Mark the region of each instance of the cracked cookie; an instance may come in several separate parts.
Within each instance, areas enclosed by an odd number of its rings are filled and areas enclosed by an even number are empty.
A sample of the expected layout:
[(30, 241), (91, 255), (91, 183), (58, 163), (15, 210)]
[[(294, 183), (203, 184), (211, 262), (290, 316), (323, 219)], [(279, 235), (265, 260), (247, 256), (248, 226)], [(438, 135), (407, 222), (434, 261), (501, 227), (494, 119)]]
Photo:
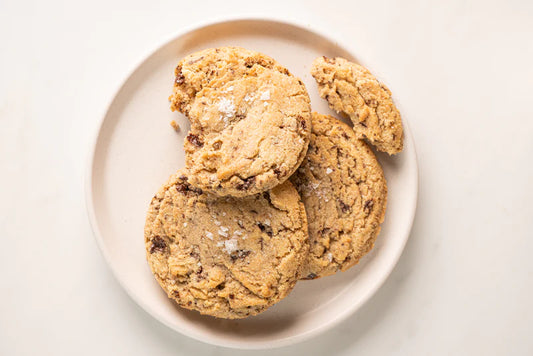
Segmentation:
[(187, 115), (191, 124), (191, 129), (185, 141), (186, 166), (190, 173), (189, 184), (219, 196), (243, 197), (266, 191), (285, 181), (297, 169), (306, 153), (310, 131), (310, 99), (302, 82), (271, 58), (260, 53), (236, 47), (223, 47), (206, 50), (191, 54), (180, 61), (175, 71), (174, 94), (170, 97), (172, 110), (177, 110)]
[(215, 197), (189, 184), (190, 174), (185, 170), (181, 170), (171, 177), (160, 189), (151, 202), (145, 225), (145, 243), (147, 259), (154, 276), (170, 298), (176, 301), (182, 307), (220, 318), (236, 319), (258, 314), (279, 301), (290, 293), (299, 277), (298, 269), (308, 255), (307, 224), (305, 209), (295, 188), (288, 181), (266, 192), (242, 198), (226, 197)]
[(312, 113), (312, 132), (308, 152), (301, 166), (291, 178), (291, 182), (296, 186), (301, 195), (308, 217), (310, 251), (308, 259), (302, 266), (301, 273), (304, 279), (312, 279), (330, 275), (340, 270), (344, 271), (356, 264), (371, 249), (380, 230), (380, 225), (383, 221), (386, 207), (387, 186), (382, 169), (373, 153), (367, 144), (356, 136), (352, 129), (345, 124), (330, 116)]
[(327, 100), (331, 109), (349, 116), (354, 125), (353, 129), (358, 136), (367, 138), (378, 150), (392, 154), (400, 153), (403, 148), (403, 128), (400, 114), (393, 102), (390, 90), (376, 79), (366, 68), (339, 57), (335, 58), (319, 57), (313, 62), (311, 72), (318, 85), (320, 96)]

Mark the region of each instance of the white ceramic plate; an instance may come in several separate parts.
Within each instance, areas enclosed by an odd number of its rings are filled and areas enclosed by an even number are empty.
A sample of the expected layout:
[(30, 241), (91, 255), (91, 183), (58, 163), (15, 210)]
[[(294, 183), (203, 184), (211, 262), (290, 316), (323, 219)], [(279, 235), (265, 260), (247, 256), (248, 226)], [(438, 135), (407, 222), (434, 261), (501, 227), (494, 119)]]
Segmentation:
[[(319, 98), (315, 82), (309, 73), (311, 61), (318, 56), (341, 56), (355, 60), (353, 53), (339, 46), (336, 41), (298, 26), (276, 21), (254, 20), (225, 21), (193, 29), (176, 37), (159, 48), (141, 63), (123, 84), (112, 101), (104, 118), (94, 145), (87, 176), (87, 203), (89, 215), (97, 242), (116, 277), (132, 298), (154, 317), (176, 331), (207, 343), (236, 348), (271, 348), (298, 342), (324, 331), (350, 315), (375, 293), (394, 267), (408, 238), (416, 207), (418, 179), (415, 149), (404, 112), (405, 138), (404, 152), (392, 158), (380, 153), (378, 157), (383, 166), (389, 187), (388, 206), (385, 221), (374, 248), (358, 265), (346, 272), (318, 280), (299, 282), (289, 297), (258, 316), (236, 321), (219, 320), (181, 309), (171, 302), (152, 276), (145, 258), (143, 231), (146, 210), (153, 195), (172, 173), (184, 165), (183, 140), (189, 128), (186, 118), (169, 110), (168, 97), (172, 90), (173, 70), (179, 59), (192, 52), (209, 47), (235, 45), (259, 51), (271, 56), (304, 81), (310, 94), (313, 110), (323, 113), (331, 113), (324, 101)], [(182, 127), (178, 135), (168, 123), (174, 119)]]

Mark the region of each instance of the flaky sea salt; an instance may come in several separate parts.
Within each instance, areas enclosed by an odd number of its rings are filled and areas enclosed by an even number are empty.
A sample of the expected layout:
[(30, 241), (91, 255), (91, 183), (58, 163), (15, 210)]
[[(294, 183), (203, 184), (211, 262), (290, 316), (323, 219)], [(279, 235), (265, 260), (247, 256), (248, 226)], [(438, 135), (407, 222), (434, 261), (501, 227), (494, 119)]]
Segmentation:
[(265, 225), (270, 226), (271, 225), (271, 221), (268, 219), (267, 219), (264, 221)]
[(233, 117), (235, 114), (235, 106), (232, 100), (228, 99), (229, 98), (222, 97), (219, 101), (219, 102), (217, 107), (219, 112), (223, 113), (225, 118)]
[(248, 103), (252, 101), (253, 101), (253, 96), (249, 94), (246, 94), (244, 98), (244, 101)]
[(187, 225), (187, 222), (184, 222), (183, 225), (185, 227), (187, 227), (188, 223)]
[(329, 253), (328, 252), (327, 257), (330, 263), (333, 261), (333, 257), (331, 253)]
[(271, 91), (268, 90), (264, 91), (261, 95), (259, 99), (265, 101), (270, 99), (270, 92)]
[(330, 174), (334, 171), (332, 169), (328, 167), (326, 170), (326, 174)]
[(224, 251), (229, 254), (230, 254), (238, 250), (238, 242), (236, 239), (232, 238), (233, 239), (226, 240), (221, 243), (225, 246), (221, 249)]
[(215, 225), (220, 226), (221, 224), (221, 222), (217, 220), (214, 220)]
[(211, 240), (213, 240), (213, 234), (211, 232), (207, 231), (206, 234), (207, 237)]
[(234, 235), (241, 236), (243, 235), (241, 234), (243, 234), (241, 230), (235, 230), (234, 233)]
[(218, 229), (218, 234), (222, 236), (227, 238), (230, 235), (228, 234), (229, 228), (224, 226), (220, 226), (219, 231)]

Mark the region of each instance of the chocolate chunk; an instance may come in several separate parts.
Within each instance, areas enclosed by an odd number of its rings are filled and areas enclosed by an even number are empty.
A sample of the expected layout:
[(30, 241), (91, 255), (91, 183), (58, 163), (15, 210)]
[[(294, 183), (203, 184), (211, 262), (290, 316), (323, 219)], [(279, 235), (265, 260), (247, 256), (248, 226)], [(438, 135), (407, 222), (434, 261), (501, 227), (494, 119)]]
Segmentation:
[(179, 183), (179, 182), (175, 184), (175, 186), (177, 191), (183, 194), (186, 194), (187, 192), (191, 192), (195, 193), (199, 195), (203, 193), (203, 190), (199, 188), (194, 187), (189, 184), (185, 182), (183, 183)]
[(261, 231), (266, 233), (267, 235), (271, 237), (273, 234), (272, 228), (270, 226), (262, 224), (263, 223), (259, 223), (257, 224)]
[(228, 295), (230, 299), (234, 299), (235, 298), (234, 294), (230, 294)]
[(232, 252), (230, 256), (233, 262), (234, 261), (238, 259), (243, 259), (247, 257), (251, 252), (250, 250), (238, 250), (233, 252)]
[(235, 187), (239, 190), (247, 190), (254, 184), (256, 177), (254, 176), (252, 176), (245, 179), (243, 179), (243, 183), (236, 186), (238, 187)]
[(345, 213), (351, 210), (351, 207), (345, 203), (343, 201), (339, 200), (339, 204), (342, 212)]
[(367, 212), (369, 214), (372, 210), (374, 204), (373, 200), (369, 200), (365, 202), (363, 210)]
[(175, 70), (175, 83), (178, 85), (184, 83), (185, 79), (184, 75), (182, 73), (182, 69), (181, 65), (178, 65)]
[(348, 140), (349, 138), (349, 137), (344, 131), (341, 135), (343, 138)]
[(300, 116), (298, 117), (300, 125), (302, 129), (303, 130), (305, 131), (307, 127), (307, 125), (306, 120), (302, 117)]
[(152, 240), (152, 244), (150, 248), (150, 253), (152, 254), (157, 251), (162, 253), (163, 252), (164, 252), (167, 246), (167, 244), (164, 239), (159, 236), (155, 236)]
[(323, 58), (326, 62), (331, 64), (335, 64), (335, 60), (333, 58), (329, 58), (325, 56), (323, 56)]
[(201, 274), (203, 272), (203, 268), (201, 265), (196, 273), (199, 274)]
[(197, 135), (190, 133), (189, 133), (186, 138), (190, 143), (199, 148), (202, 147), (203, 147), (203, 143)]
[(173, 293), (174, 297), (179, 298), (180, 296), (179, 291), (178, 290), (174, 290)]
[(305, 279), (313, 279), (317, 278), (317, 275), (315, 273), (311, 273), (307, 275)]
[(174, 186), (176, 186), (176, 190), (181, 193), (186, 193), (189, 189), (188, 190), (189, 185), (186, 183), (178, 183)]
[(365, 122), (359, 122), (360, 125), (366, 128), (367, 126)]
[(323, 235), (329, 232), (330, 230), (330, 228), (325, 228), (319, 231), (320, 236), (321, 235)]
[(276, 167), (273, 171), (276, 175), (279, 179), (281, 175), (281, 171), (277, 168)]
[(189, 306), (193, 305), (192, 304), (192, 301), (188, 301), (187, 304)]
[(220, 284), (215, 287), (219, 290), (223, 290), (225, 288), (225, 284), (224, 282)]

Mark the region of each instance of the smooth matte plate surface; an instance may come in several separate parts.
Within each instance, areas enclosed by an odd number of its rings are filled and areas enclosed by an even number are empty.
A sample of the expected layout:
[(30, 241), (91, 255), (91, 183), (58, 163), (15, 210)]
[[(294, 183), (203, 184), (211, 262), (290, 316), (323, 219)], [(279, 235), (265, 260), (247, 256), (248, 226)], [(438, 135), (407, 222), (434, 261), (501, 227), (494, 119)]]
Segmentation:
[[(265, 20), (236, 20), (218, 23), (195, 29), (179, 36), (164, 45), (143, 61), (124, 83), (111, 103), (101, 125), (90, 162), (87, 180), (87, 202), (90, 220), (98, 243), (106, 259), (118, 280), (133, 299), (149, 313), (172, 329), (204, 342), (235, 348), (270, 348), (298, 342), (326, 330), (354, 312), (379, 288), (394, 267), (408, 238), (416, 207), (418, 183), (416, 155), (413, 141), (403, 112), (405, 135), (404, 151), (396, 157), (378, 153), (378, 158), (384, 169), (389, 188), (388, 205), (385, 220), (373, 250), (358, 265), (346, 272), (322, 279), (299, 282), (290, 296), (259, 316), (241, 320), (220, 320), (181, 309), (169, 300), (152, 275), (145, 258), (143, 235), (145, 215), (151, 198), (172, 173), (184, 166), (183, 140), (190, 126), (184, 116), (170, 111), (167, 98), (172, 93), (173, 71), (179, 59), (192, 52), (209, 47), (235, 45), (262, 52), (271, 56), (304, 81), (310, 94), (313, 111), (332, 114), (325, 101), (319, 98), (315, 82), (309, 73), (311, 62), (318, 56), (340, 56), (357, 61), (354, 55), (323, 36), (295, 25)], [(182, 129), (177, 134), (169, 124), (171, 120), (176, 120)]]

